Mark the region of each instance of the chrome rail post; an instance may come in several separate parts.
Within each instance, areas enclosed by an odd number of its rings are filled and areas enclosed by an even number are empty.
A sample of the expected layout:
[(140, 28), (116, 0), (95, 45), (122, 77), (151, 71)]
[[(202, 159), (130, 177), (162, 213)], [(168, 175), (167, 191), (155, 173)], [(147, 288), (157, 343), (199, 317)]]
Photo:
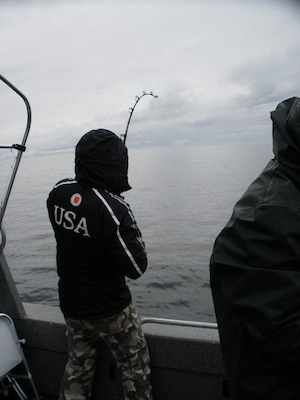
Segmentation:
[(140, 319), (142, 324), (148, 323), (159, 324), (170, 325), (174, 325), (186, 327), (204, 328), (211, 329), (218, 329), (218, 324), (216, 323), (203, 322), (191, 321), (180, 320), (151, 317), (145, 317)]
[(12, 188), (17, 172), (21, 159), (22, 155), (26, 148), (25, 145), (28, 137), (31, 124), (31, 110), (30, 105), (28, 100), (23, 93), (18, 90), (17, 88), (1, 75), (0, 74), (0, 79), (22, 98), (25, 103), (27, 112), (27, 122), (25, 132), (23, 136), (22, 144), (14, 144), (10, 146), (0, 146), (0, 148), (8, 148), (17, 149), (18, 153), (11, 176), (4, 198), (0, 207), (0, 228), (1, 232), (0, 239), (1, 237), (0, 248), (0, 252), (2, 251), (5, 245), (5, 233), (2, 227), (1, 228), (3, 218), (10, 195)]

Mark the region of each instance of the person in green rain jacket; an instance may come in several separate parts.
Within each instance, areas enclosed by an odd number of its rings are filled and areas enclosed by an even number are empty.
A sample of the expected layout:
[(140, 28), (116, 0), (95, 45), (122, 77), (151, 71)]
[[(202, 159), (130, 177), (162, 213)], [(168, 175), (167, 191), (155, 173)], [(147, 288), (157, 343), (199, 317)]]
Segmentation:
[(260, 175), (250, 186), (235, 206), (230, 220), (215, 241), (210, 263), (210, 280), (219, 331), (224, 363), (228, 378), (229, 392), (231, 400), (300, 400), (300, 394), (300, 98), (293, 97), (278, 104), (277, 109), (270, 114), (273, 124), (273, 149), (275, 157), (267, 165)]

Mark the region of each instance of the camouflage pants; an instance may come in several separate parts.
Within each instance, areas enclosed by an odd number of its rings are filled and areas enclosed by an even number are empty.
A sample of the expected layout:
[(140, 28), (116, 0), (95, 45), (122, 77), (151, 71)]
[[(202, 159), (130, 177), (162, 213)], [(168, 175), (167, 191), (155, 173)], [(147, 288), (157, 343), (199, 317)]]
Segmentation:
[(91, 388), (94, 375), (99, 346), (99, 342), (101, 338), (110, 349), (116, 362), (121, 371), (124, 395), (125, 400), (152, 400), (152, 391), (150, 381), (150, 359), (147, 344), (141, 328), (140, 320), (134, 305), (130, 304), (121, 313), (105, 319), (91, 320), (78, 320), (66, 318), (68, 341), (68, 360), (62, 380), (59, 400), (84, 400), (89, 399), (91, 392)]

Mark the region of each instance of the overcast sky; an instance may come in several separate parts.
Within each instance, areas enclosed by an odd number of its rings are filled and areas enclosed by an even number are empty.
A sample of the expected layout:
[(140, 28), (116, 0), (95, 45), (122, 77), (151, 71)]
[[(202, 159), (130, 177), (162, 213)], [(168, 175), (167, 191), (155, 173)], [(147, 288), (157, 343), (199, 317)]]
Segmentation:
[[(247, 1), (239, 0), (74, 0), (48, 1), (0, 0), (0, 35), (1, 73), (28, 97), (32, 108), (33, 119), (27, 150), (36, 151), (74, 146), (84, 133), (94, 128), (107, 128), (120, 135), (124, 132), (129, 115), (128, 108), (134, 105), (136, 95), (141, 95), (143, 91), (153, 91), (159, 98), (147, 96), (141, 99), (133, 115), (127, 142), (128, 146), (166, 144), (203, 144), (237, 142), (270, 142), (271, 138), (271, 125), (269, 114), (281, 100), (300, 95), (300, 9), (296, 1), (282, 0)], [(21, 100), (0, 81), (0, 144), (16, 142), (22, 137), (25, 127), (25, 107)]]

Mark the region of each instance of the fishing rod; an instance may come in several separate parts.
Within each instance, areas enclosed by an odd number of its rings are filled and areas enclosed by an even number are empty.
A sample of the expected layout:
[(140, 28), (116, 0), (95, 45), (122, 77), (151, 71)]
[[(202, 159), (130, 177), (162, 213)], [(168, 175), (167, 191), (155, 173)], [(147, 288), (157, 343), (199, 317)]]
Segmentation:
[(20, 162), (23, 154), (26, 149), (25, 145), (29, 134), (31, 123), (31, 108), (28, 100), (25, 95), (14, 86), (14, 85), (1, 75), (0, 76), (0, 80), (2, 81), (16, 93), (21, 97), (24, 102), (26, 106), (27, 116), (27, 122), (24, 135), (21, 144), (4, 145), (0, 145), (0, 149), (14, 149), (18, 152), (14, 166), (8, 185), (5, 195), (0, 207), (0, 254), (3, 249), (5, 245), (5, 233), (3, 229), (2, 224), (3, 219), (6, 208), (11, 192)]
[(125, 133), (121, 135), (122, 140), (124, 144), (125, 144), (127, 136), (129, 126), (132, 116), (133, 113), (137, 104), (141, 98), (147, 95), (149, 95), (155, 98), (158, 98), (158, 96), (153, 94), (153, 92), (146, 92), (144, 90), (141, 96), (135, 96), (135, 102), (134, 106), (129, 108), (129, 113), (130, 113), (126, 128)]

